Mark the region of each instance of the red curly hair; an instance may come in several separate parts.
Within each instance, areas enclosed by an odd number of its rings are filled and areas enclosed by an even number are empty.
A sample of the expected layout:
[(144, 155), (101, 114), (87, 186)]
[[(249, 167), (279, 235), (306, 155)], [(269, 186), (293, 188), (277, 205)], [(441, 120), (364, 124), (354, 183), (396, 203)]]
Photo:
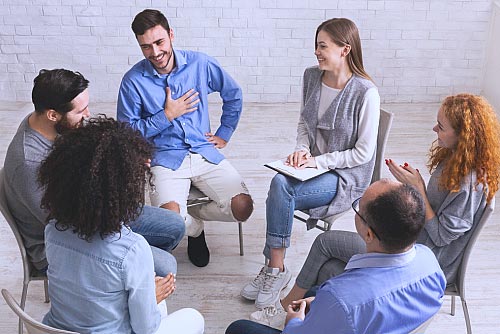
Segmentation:
[(500, 125), (493, 108), (483, 97), (465, 93), (445, 98), (441, 106), (442, 110), (458, 137), (457, 147), (453, 150), (447, 148), (439, 147), (436, 140), (430, 150), (428, 167), (431, 173), (443, 160), (445, 164), (439, 183), (440, 187), (453, 192), (460, 190), (461, 180), (475, 170), (477, 178), (477, 184), (482, 184), (487, 195), (487, 203), (491, 200), (499, 188), (500, 174)]

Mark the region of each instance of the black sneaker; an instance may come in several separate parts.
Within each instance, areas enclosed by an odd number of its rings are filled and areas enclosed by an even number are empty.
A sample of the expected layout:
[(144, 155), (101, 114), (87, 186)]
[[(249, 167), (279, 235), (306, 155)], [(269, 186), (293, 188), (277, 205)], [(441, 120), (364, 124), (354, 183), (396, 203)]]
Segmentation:
[(210, 253), (206, 243), (204, 232), (204, 231), (197, 237), (188, 237), (188, 248), (187, 250), (189, 259), (195, 266), (200, 267), (204, 267), (208, 265), (210, 258)]

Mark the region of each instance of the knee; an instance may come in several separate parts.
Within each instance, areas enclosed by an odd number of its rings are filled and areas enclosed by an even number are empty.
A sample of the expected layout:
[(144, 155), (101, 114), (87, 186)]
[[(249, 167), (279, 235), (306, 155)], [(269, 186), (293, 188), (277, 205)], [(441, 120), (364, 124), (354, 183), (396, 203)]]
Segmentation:
[(170, 201), (172, 202), (168, 202), (160, 206), (162, 208), (173, 211), (179, 213), (180, 213), (180, 207), (178, 203), (174, 201)]
[(201, 313), (198, 311), (192, 308), (185, 308), (178, 311), (176, 312), (182, 312), (184, 316), (185, 319), (189, 321), (189, 326), (190, 326), (192, 330), (193, 331), (188, 333), (196, 334), (200, 334), (204, 333), (204, 328), (205, 324), (204, 319)]
[(289, 179), (285, 176), (281, 174), (276, 174), (271, 181), (268, 196), (273, 196), (279, 194), (279, 193), (288, 192), (287, 188), (288, 190)]
[(253, 201), (250, 195), (246, 194), (238, 194), (232, 198), (231, 203), (231, 208), (234, 218), (238, 221), (245, 221), (249, 218), (253, 211)]

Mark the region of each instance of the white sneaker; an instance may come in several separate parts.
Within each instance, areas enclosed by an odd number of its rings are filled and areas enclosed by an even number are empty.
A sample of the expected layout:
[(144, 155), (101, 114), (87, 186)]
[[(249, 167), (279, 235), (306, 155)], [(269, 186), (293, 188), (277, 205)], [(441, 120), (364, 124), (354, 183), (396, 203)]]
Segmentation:
[(285, 289), (291, 279), (291, 273), (285, 266), (285, 270), (281, 273), (278, 268), (268, 267), (266, 271), (264, 279), (260, 290), (255, 301), (256, 308), (263, 309), (266, 307), (275, 305), (279, 300), (281, 291)]
[(279, 299), (276, 304), (272, 306), (265, 307), (264, 309), (254, 312), (250, 316), (250, 320), (265, 325), (281, 330), (283, 330), (285, 323), (287, 313), (282, 306)]
[(251, 300), (256, 300), (257, 297), (260, 290), (262, 286), (262, 283), (265, 277), (265, 274), (268, 268), (267, 265), (263, 267), (262, 267), (259, 273), (253, 280), (253, 281), (245, 285), (242, 289), (240, 293), (241, 296), (246, 299)]

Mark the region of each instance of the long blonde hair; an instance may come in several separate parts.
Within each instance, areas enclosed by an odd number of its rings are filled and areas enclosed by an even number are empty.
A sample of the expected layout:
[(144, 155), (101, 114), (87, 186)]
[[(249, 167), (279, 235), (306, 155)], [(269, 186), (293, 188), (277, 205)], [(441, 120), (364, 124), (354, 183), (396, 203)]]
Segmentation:
[(440, 187), (452, 191), (458, 191), (464, 177), (475, 170), (477, 177), (477, 184), (482, 184), (487, 192), (487, 202), (491, 200), (499, 188), (500, 176), (500, 124), (493, 108), (483, 97), (470, 94), (459, 94), (445, 98), (441, 106), (444, 113), (458, 137), (457, 147), (453, 150), (439, 147), (435, 141), (430, 149), (428, 166), (431, 173), (442, 162), (446, 163), (439, 181)]

